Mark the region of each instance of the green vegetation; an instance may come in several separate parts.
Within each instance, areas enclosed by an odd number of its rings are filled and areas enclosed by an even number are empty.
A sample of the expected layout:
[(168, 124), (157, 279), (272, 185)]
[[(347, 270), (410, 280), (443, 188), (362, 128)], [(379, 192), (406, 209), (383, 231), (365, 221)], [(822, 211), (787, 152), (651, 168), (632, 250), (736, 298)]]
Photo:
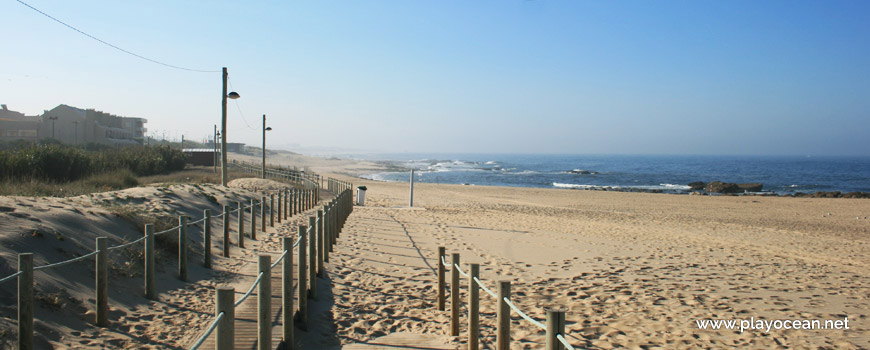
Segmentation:
[(35, 179), (44, 181), (65, 182), (76, 181), (95, 174), (126, 169), (138, 176), (161, 174), (184, 169), (186, 156), (179, 150), (164, 146), (131, 146), (119, 148), (106, 148), (88, 151), (88, 147), (81, 148), (50, 143), (35, 144), (24, 145), (11, 149), (0, 151), (0, 179), (9, 180)]
[(37, 143), (16, 142), (0, 145), (0, 195), (49, 196), (67, 196), (122, 189), (137, 186), (140, 182), (138, 176), (157, 176), (183, 170), (186, 162), (185, 155), (179, 150), (165, 146), (130, 146), (118, 148), (95, 144), (84, 145), (80, 147), (63, 145), (50, 141)]

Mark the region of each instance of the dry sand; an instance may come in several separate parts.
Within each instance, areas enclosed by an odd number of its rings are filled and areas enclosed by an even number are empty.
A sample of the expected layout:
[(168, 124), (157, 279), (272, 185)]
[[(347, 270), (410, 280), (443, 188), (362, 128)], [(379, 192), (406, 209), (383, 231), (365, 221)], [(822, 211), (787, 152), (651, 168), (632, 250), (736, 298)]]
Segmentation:
[[(407, 184), (376, 182), (338, 176), (368, 188), (366, 206), (355, 208), (326, 267), (328, 277), (318, 281), (322, 295), (311, 306), (311, 330), (296, 334), (302, 348), (331, 349), (354, 343), (379, 343), (408, 334), (426, 335), (429, 348), (457, 348), (466, 342), (464, 309), (461, 337), (447, 338), (450, 311), (435, 311), (437, 246), (461, 254), (463, 270), (469, 262), (481, 264), (481, 279), (493, 290), (498, 280), (511, 280), (514, 303), (541, 322), (546, 307), (567, 307), (567, 337), (573, 345), (591, 348), (870, 348), (870, 283), (868, 249), (870, 235), (870, 201), (858, 199), (687, 196), (655, 194), (417, 184), (414, 209), (407, 209)], [(177, 281), (172, 254), (161, 260), (158, 281), (159, 302), (142, 299), (142, 278), (119, 257), (110, 284), (111, 326), (104, 330), (92, 326), (93, 262), (37, 272), (37, 289), (43, 294), (36, 310), (38, 348), (109, 348), (180, 349), (188, 347), (212, 318), (214, 285), (231, 284), (241, 291), (253, 280), (247, 273), (259, 252), (278, 253), (279, 237), (292, 234), (305, 217), (299, 215), (239, 250), (234, 247), (232, 259), (216, 258), (214, 271), (191, 264), (191, 284)], [(278, 185), (272, 182), (252, 179), (238, 181), (233, 187), (176, 185), (165, 188), (143, 188), (67, 199), (0, 197), (0, 207), (15, 209), (0, 213), (0, 278), (15, 271), (17, 252), (36, 251), (36, 265), (62, 260), (91, 251), (95, 236), (109, 236), (110, 245), (138, 238), (141, 232), (113, 215), (113, 206), (130, 205), (156, 212), (185, 213), (199, 219), (202, 208), (219, 209), (207, 196), (223, 201), (258, 195), (251, 191)], [(698, 330), (696, 319), (750, 319), (849, 319), (850, 330), (798, 330), (750, 331)], [(374, 170), (379, 164), (290, 156), (278, 163), (336, 174), (353, 174)], [(0, 348), (15, 332), (15, 283), (0, 284)], [(512, 324), (513, 348), (543, 348), (543, 333), (515, 315)], [(481, 291), (482, 345), (494, 348), (495, 300)]]
[[(425, 210), (407, 210), (408, 185), (354, 179), (355, 184), (368, 186), (366, 207), (355, 210), (340, 251), (341, 263), (335, 267), (337, 289), (336, 318), (348, 320), (339, 332), (362, 341), (385, 332), (408, 329), (439, 334), (447, 333), (449, 312), (432, 311), (435, 289), (436, 248), (440, 245), (460, 254), (462, 262), (481, 263), (481, 279), (493, 290), (498, 280), (511, 280), (515, 303), (541, 322), (547, 307), (567, 307), (567, 332), (573, 345), (592, 348), (870, 348), (870, 283), (868, 249), (870, 238), (870, 200), (703, 196), (423, 184), (415, 185), (415, 204)], [(792, 330), (756, 331), (699, 330), (694, 321), (708, 319), (750, 319), (780, 320), (849, 320), (850, 330)], [(515, 348), (541, 348), (544, 334), (525, 321), (514, 316), (513, 333)], [(482, 344), (494, 347), (495, 300), (481, 291)]]

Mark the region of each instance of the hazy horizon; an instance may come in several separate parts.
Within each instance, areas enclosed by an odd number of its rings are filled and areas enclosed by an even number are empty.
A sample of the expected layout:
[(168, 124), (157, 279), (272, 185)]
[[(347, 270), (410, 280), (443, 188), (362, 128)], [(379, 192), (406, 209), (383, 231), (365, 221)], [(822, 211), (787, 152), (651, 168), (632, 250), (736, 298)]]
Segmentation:
[[(684, 1), (661, 3), (625, 2), (406, 2), (402, 1), (269, 4), (151, 2), (147, 4), (33, 0), (26, 3), (98, 39), (153, 60), (192, 69), (215, 71), (228, 66), (231, 89), (243, 97), (228, 104), (229, 141), (260, 147), (262, 115), (267, 114), (267, 149), (332, 149), (347, 153), (408, 153), (680, 155), (870, 156), (870, 41), (870, 3), (790, 1), (707, 3)], [(200, 141), (211, 135), (214, 124), (220, 125), (221, 73), (201, 73), (170, 68), (123, 53), (74, 31), (17, 2), (0, 3), (7, 37), (0, 73), (0, 103), (31, 116), (61, 104), (148, 119), (149, 135)]]

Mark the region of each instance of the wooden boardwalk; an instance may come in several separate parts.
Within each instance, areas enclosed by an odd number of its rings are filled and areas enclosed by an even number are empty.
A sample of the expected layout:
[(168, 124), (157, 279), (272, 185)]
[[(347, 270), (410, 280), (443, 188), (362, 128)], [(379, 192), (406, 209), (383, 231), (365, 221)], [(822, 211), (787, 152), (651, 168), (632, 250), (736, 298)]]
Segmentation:
[[(257, 321), (259, 296), (256, 288), (251, 296), (235, 309), (235, 350), (258, 350), (258, 326)], [(281, 265), (272, 268), (271, 283), (272, 293), (271, 297), (272, 341), (272, 349), (278, 349), (283, 339), (281, 320), (283, 316), (281, 282)], [(243, 272), (243, 276), (250, 276), (241, 282), (243, 290), (237, 288), (235, 292), (237, 301), (241, 298), (253, 282), (258, 274), (256, 264), (248, 264)], [(214, 332), (199, 349), (210, 350), (215, 348)]]

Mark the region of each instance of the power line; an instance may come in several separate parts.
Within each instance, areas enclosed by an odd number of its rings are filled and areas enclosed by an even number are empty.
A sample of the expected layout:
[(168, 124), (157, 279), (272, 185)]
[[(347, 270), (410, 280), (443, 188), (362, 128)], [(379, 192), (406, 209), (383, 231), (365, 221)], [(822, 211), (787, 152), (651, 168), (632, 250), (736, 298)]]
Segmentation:
[[(247, 121), (241, 109), (237, 99), (233, 99), (233, 101), (237, 107), (238, 110), (244, 122), (249, 129), (254, 130), (258, 130), (250, 125)], [(228, 77), (227, 79), (230, 86), (231, 91), (235, 91), (234, 87), (233, 87), (231, 79)]]
[(16, 1), (41, 14), (48, 18), (57, 22), (81, 34), (108, 46), (125, 53), (147, 61), (168, 67), (186, 71), (211, 73), (222, 72), (218, 70), (200, 70), (187, 68), (173, 65), (162, 62), (137, 54), (114, 45), (100, 39), (84, 32), (40, 10), (20, 0), (16, 0)]

